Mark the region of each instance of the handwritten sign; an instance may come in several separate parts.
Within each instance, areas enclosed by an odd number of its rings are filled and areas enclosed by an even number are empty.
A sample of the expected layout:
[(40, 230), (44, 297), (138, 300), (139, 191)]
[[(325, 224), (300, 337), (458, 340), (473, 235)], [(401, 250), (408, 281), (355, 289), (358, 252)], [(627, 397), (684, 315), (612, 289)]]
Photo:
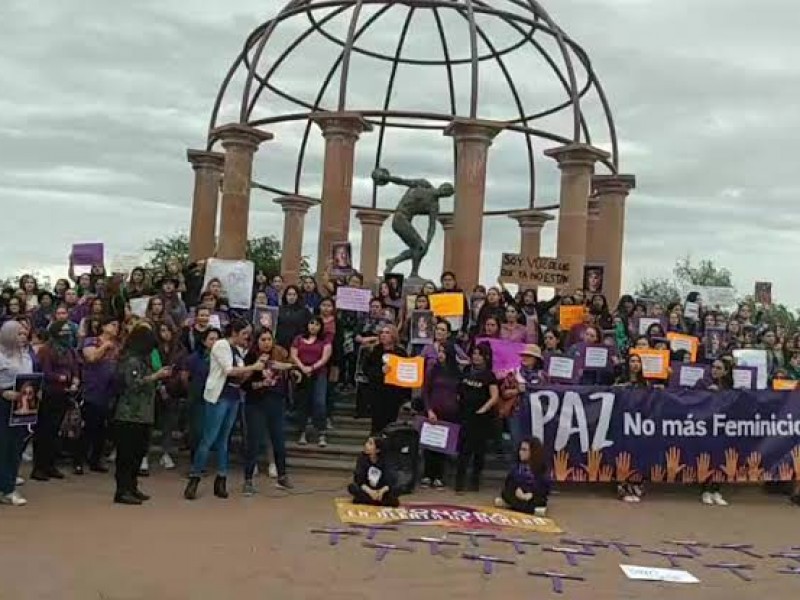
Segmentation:
[(458, 443), (460, 431), (460, 425), (442, 421), (438, 421), (434, 423), (419, 416), (415, 421), (415, 426), (420, 432), (420, 446), (434, 452), (455, 456), (458, 454)]
[(562, 331), (568, 331), (574, 326), (583, 324), (586, 312), (586, 310), (583, 306), (577, 305), (565, 305), (559, 307), (559, 324)]
[(669, 350), (632, 349), (631, 354), (639, 355), (642, 365), (642, 372), (644, 377), (650, 379), (669, 379), (670, 354)]
[(439, 293), (430, 295), (429, 298), (431, 309), (436, 317), (463, 317), (464, 313), (464, 295), (459, 292), (454, 293)]
[(667, 332), (667, 338), (670, 342), (670, 348), (674, 353), (680, 350), (684, 350), (690, 354), (691, 360), (693, 363), (697, 361), (697, 357), (699, 345), (699, 338), (674, 332)]
[(552, 287), (557, 289), (572, 288), (577, 286), (575, 274), (570, 260), (563, 258), (538, 257), (503, 253), (500, 274), (500, 281), (507, 283), (515, 283), (525, 287), (538, 286)]
[(385, 375), (385, 384), (405, 388), (417, 389), (422, 387), (424, 382), (424, 357), (407, 358), (394, 355), (387, 355), (386, 360), (388, 371)]
[(342, 310), (348, 310), (361, 313), (369, 313), (370, 309), (370, 303), (372, 295), (371, 290), (344, 286), (342, 286), (336, 289), (336, 308)]

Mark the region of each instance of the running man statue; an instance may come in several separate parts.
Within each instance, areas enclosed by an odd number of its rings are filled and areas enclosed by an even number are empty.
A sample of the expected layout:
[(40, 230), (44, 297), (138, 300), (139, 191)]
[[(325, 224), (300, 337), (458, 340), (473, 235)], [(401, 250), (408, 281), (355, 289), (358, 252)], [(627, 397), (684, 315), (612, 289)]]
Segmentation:
[[(451, 183), (444, 183), (435, 189), (430, 182), (424, 179), (405, 179), (393, 176), (386, 169), (378, 168), (373, 171), (372, 176), (377, 186), (384, 186), (390, 183), (409, 188), (404, 194), (393, 214), (392, 225), (393, 232), (409, 247), (395, 257), (386, 261), (385, 272), (392, 272), (398, 264), (408, 261), (413, 264), (409, 278), (418, 278), (420, 265), (426, 255), (435, 234), (440, 198), (453, 196), (454, 189)], [(427, 234), (424, 240), (413, 226), (412, 222), (415, 216), (428, 216), (429, 220)]]

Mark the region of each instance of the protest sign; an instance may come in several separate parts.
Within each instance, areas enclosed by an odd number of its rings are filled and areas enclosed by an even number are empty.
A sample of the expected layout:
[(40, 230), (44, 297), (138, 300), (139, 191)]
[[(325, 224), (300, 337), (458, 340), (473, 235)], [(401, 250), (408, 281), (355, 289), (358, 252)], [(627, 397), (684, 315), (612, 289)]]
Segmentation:
[(772, 282), (755, 282), (755, 301), (765, 307), (772, 305)]
[(415, 389), (422, 388), (424, 381), (424, 357), (419, 357), (407, 358), (394, 355), (386, 355), (385, 359), (388, 370), (385, 374), (385, 384), (399, 387)]
[(526, 344), (497, 338), (477, 338), (475, 343), (488, 343), (492, 349), (492, 353), (493, 371), (498, 378), (504, 377), (508, 372), (513, 370), (521, 365), (520, 353), (526, 348)]
[(129, 304), (131, 312), (134, 315), (141, 318), (145, 318), (147, 307), (150, 299), (149, 295), (144, 297), (134, 298), (129, 299)]
[(673, 363), (670, 376), (669, 387), (674, 388), (694, 388), (704, 381), (708, 379), (709, 373), (709, 365), (697, 364)]
[(577, 287), (577, 280), (578, 274), (573, 273), (571, 261), (565, 258), (558, 258), (538, 257), (503, 253), (499, 280), (505, 283), (513, 283), (518, 284), (522, 287), (533, 287), (544, 286), (559, 289), (565, 289)]
[(680, 350), (684, 350), (689, 353), (691, 362), (696, 362), (698, 353), (699, 343), (699, 338), (674, 332), (667, 332), (667, 338), (670, 342), (670, 348), (672, 352), (676, 352)]
[(555, 381), (559, 381), (569, 383), (574, 382), (576, 375), (575, 360), (564, 356), (550, 356), (545, 359), (545, 371), (549, 379)]
[(213, 279), (218, 279), (222, 286), (224, 295), (227, 299), (231, 308), (248, 309), (252, 306), (252, 294), (255, 270), (254, 262), (245, 260), (228, 260), (209, 258), (206, 262), (206, 267), (203, 285), (203, 290), (207, 289), (209, 282)]
[(436, 317), (463, 317), (464, 313), (464, 308), (465, 298), (463, 294), (459, 292), (453, 293), (437, 293), (429, 296), (431, 309)]
[(703, 286), (687, 284), (682, 287), (682, 294), (684, 298), (691, 292), (697, 292), (700, 296), (699, 300), (705, 307), (715, 309), (732, 309), (736, 307), (736, 290), (732, 287), (710, 286)]
[(700, 307), (697, 302), (686, 302), (684, 308), (684, 319), (692, 321), (697, 321), (699, 317), (699, 313)]
[(703, 341), (705, 356), (706, 360), (712, 360), (718, 358), (724, 351), (728, 344), (728, 334), (725, 328), (709, 327), (705, 329)]
[(700, 580), (687, 571), (676, 569), (659, 568), (620, 564), (620, 567), (628, 579), (644, 581), (653, 581), (684, 584), (693, 584), (700, 583)]
[(559, 324), (562, 331), (568, 331), (574, 326), (583, 324), (586, 312), (585, 307), (573, 305), (563, 305), (559, 307)]
[(604, 288), (604, 282), (605, 264), (592, 263), (584, 265), (583, 274), (583, 283), (582, 288), (588, 295), (603, 294)]
[(275, 332), (277, 328), (279, 311), (279, 307), (266, 306), (268, 307), (261, 306), (253, 309), (252, 323), (256, 330), (263, 331), (268, 330)]
[(635, 327), (634, 332), (638, 335), (647, 335), (650, 327), (654, 325), (659, 325), (664, 330), (667, 324), (665, 317), (638, 317), (633, 320)]
[(776, 391), (794, 391), (797, 387), (797, 381), (786, 379), (774, 379), (772, 389)]
[[(9, 419), (9, 426), (15, 427), (20, 426), (31, 426), (36, 424), (38, 419), (38, 411), (42, 399), (43, 379), (43, 374), (39, 373), (34, 373), (30, 374), (21, 374), (16, 376), (14, 386), (14, 390), (18, 395), (11, 404)], [(6, 402), (5, 398), (0, 401)]]
[(458, 454), (458, 446), (460, 430), (460, 425), (438, 420), (434, 423), (429, 420), (418, 416), (415, 420), (415, 427), (420, 431), (420, 446), (434, 452), (455, 456)]
[(80, 266), (87, 267), (104, 264), (104, 243), (79, 243), (72, 245), (71, 256), (71, 263), (76, 266)]
[(610, 347), (603, 345), (584, 345), (581, 354), (583, 361), (581, 366), (585, 370), (605, 369), (609, 366), (610, 360)]
[(521, 398), (518, 410), (514, 415), (522, 435), (542, 439), (547, 455), (552, 457), (556, 480), (595, 481), (626, 481), (631, 474), (638, 473), (654, 482), (701, 483), (711, 480), (734, 483), (787, 480), (800, 475), (794, 472), (793, 454), (800, 453), (800, 392), (679, 390), (576, 386), (540, 387)]
[(412, 344), (424, 345), (433, 343), (434, 331), (434, 316), (432, 311), (424, 310), (416, 310), (411, 313), (410, 322), (410, 340)]
[(768, 366), (766, 350), (749, 348), (750, 349), (733, 349), (733, 355), (736, 360), (736, 366), (745, 367), (755, 367), (757, 370), (757, 382), (756, 380), (757, 389), (762, 390), (767, 389), (768, 379)]
[(638, 349), (634, 348), (629, 353), (637, 355), (641, 358), (643, 377), (650, 379), (668, 379), (669, 375), (670, 354), (669, 350)]
[(346, 277), (352, 274), (354, 270), (352, 260), (352, 245), (348, 242), (338, 242), (331, 245), (331, 274), (335, 277)]
[(754, 367), (737, 366), (732, 369), (732, 378), (733, 384), (732, 386), (734, 390), (742, 390), (755, 391), (757, 387), (758, 368)]
[(366, 289), (343, 286), (339, 286), (336, 291), (336, 306), (337, 310), (348, 310), (361, 313), (369, 313), (372, 294), (370, 290)]

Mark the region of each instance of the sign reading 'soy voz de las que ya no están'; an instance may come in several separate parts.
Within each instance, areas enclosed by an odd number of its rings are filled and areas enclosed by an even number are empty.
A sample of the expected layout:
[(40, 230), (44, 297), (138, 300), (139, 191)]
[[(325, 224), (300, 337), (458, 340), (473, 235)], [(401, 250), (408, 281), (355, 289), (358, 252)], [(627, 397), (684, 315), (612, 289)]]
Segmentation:
[(526, 256), (519, 254), (503, 253), (500, 274), (500, 280), (505, 283), (513, 283), (521, 285), (542, 286), (557, 288), (564, 288), (573, 287), (572, 280), (573, 276), (570, 260), (561, 258)]

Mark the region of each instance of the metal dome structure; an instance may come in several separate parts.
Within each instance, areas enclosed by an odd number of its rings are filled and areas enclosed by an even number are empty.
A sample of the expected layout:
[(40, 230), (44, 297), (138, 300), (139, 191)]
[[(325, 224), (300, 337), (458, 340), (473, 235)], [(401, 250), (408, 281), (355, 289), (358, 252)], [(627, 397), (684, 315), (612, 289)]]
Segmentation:
[[(280, 195), (302, 194), (301, 182), (312, 128), (311, 116), (322, 111), (359, 113), (377, 132), (377, 150), (374, 157), (374, 167), (382, 165), (386, 137), (391, 129), (442, 130), (457, 117), (483, 119), (480, 88), (482, 73), (489, 64), (499, 70), (513, 98), (506, 114), (493, 117), (505, 123), (505, 130), (524, 137), (529, 189), (529, 208), (534, 206), (536, 198), (536, 138), (560, 144), (594, 142), (581, 102), (593, 96), (602, 108), (602, 139), (608, 140), (612, 156), (604, 162), (612, 174), (618, 166), (617, 136), (609, 103), (586, 52), (559, 27), (537, 0), (290, 0), (277, 15), (252, 31), (225, 77), (214, 104), (209, 131), (214, 132), (223, 104), (237, 105), (239, 122), (256, 128), (290, 122), (306, 122), (299, 145), (292, 189), (262, 182), (256, 186)], [(439, 111), (421, 111), (411, 107), (397, 107), (391, 102), (400, 68), (418, 68), (427, 76), (446, 80), (448, 93)], [(336, 48), (329, 65), (321, 67), (319, 84), (297, 94), (281, 87), (279, 76), (291, 63), (291, 57), (316, 36), (321, 36)], [(513, 78), (508, 63), (516, 55), (538, 56), (562, 90), (562, 97), (551, 104), (530, 109), (530, 100)], [(385, 89), (376, 92), (374, 106), (353, 105), (352, 61), (356, 54), (390, 65)], [(414, 56), (407, 50), (415, 28), (426, 20), (435, 25), (435, 40), (430, 40), (440, 56)], [(401, 12), (401, 27), (377, 49), (360, 42), (392, 14)], [(462, 23), (468, 48), (460, 48), (447, 38), (446, 17), (454, 15)], [(295, 110), (259, 118), (254, 115), (257, 108), (277, 98), (289, 103)], [(469, 87), (466, 101), (459, 106), (454, 69), (469, 68)], [(560, 132), (538, 125), (543, 119), (565, 113), (569, 126)], [(487, 29), (502, 23), (508, 39), (495, 40)], [(275, 51), (277, 34), (288, 28), (292, 39)], [(329, 30), (330, 23), (344, 21), (346, 35), (339, 36)], [(241, 93), (230, 84), (244, 74)], [(211, 132), (208, 141), (209, 151), (216, 140)], [(376, 190), (373, 186), (372, 207), (376, 207)], [(332, 91), (333, 102), (326, 100)]]

